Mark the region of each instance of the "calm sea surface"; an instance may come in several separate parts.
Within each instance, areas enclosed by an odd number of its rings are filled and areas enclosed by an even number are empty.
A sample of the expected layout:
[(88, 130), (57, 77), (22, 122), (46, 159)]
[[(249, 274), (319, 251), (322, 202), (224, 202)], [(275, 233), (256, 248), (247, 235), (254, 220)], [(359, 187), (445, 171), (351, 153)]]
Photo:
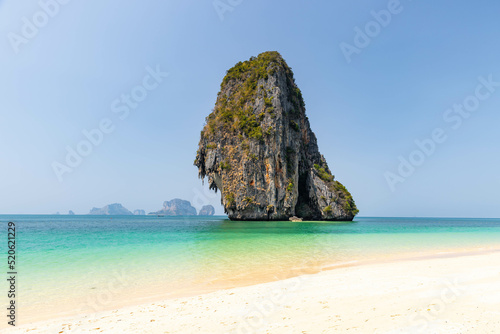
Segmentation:
[(352, 223), (305, 222), (301, 223), (281, 222), (232, 222), (222, 217), (82, 216), (16, 215), (0, 215), (3, 237), (2, 248), (4, 273), (7, 273), (7, 221), (16, 222), (19, 322), (23, 323), (59, 315), (91, 312), (165, 298), (189, 295), (225, 288), (285, 278), (344, 265), (351, 265), (373, 260), (402, 258), (448, 252), (500, 248), (500, 219), (388, 218), (358, 218)]

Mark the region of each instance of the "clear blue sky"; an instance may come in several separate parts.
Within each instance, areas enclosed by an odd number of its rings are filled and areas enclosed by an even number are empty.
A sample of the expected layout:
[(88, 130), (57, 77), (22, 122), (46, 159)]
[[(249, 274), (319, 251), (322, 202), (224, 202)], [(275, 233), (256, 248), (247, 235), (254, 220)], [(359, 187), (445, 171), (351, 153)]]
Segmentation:
[[(362, 216), (411, 216), (500, 217), (499, 193), (500, 185), (500, 87), (496, 87), (459, 126), (457, 119), (445, 121), (446, 110), (466, 99), (473, 104), (479, 76), (500, 81), (499, 3), (494, 1), (402, 1), (388, 24), (377, 30), (371, 11), (378, 12), (394, 5), (387, 1), (283, 1), (243, 0), (219, 16), (212, 1), (76, 1), (46, 9), (54, 16), (43, 15), (38, 1), (2, 0), (0, 4), (0, 114), (0, 213), (64, 213), (71, 209), (78, 213), (87, 213), (91, 207), (119, 202), (129, 209), (158, 210), (163, 201), (178, 197), (200, 204), (212, 203), (221, 214), (220, 196), (195, 196), (205, 192), (193, 163), (204, 118), (211, 112), (224, 72), (239, 61), (269, 50), (279, 51), (292, 68), (305, 99), (307, 112), (320, 147), (336, 177), (352, 192)], [(67, 146), (74, 148), (85, 138), (81, 131), (94, 129), (105, 118), (112, 120), (114, 128), (71, 173), (65, 173), (60, 183), (53, 170), (53, 161), (64, 163)], [(392, 191), (386, 179), (386, 172), (397, 173), (400, 155), (407, 159), (418, 148), (413, 141), (430, 138), (435, 128), (442, 128), (447, 137), (403, 183), (397, 183)], [(170, 73), (123, 121), (111, 108), (113, 102), (142, 83), (148, 67)], [(370, 43), (353, 54), (349, 63), (340, 48), (341, 42), (355, 46), (355, 27), (365, 30), (367, 23), (372, 37)], [(36, 21), (41, 26), (36, 34), (24, 25)], [(29, 37), (19, 42), (23, 32)]]

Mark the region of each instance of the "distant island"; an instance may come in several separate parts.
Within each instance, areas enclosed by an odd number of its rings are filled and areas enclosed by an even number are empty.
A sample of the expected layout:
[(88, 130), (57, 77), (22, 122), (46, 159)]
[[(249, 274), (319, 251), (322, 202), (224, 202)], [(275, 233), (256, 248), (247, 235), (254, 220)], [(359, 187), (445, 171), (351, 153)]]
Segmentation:
[[(194, 216), (198, 215), (202, 216), (213, 216), (215, 213), (215, 208), (211, 205), (207, 205), (203, 206), (198, 214), (196, 208), (193, 207), (189, 201), (176, 198), (170, 201), (165, 201), (162, 208), (157, 211), (148, 213), (148, 215), (165, 216)], [(120, 203), (113, 203), (100, 208), (92, 208), (88, 214), (91, 215), (146, 215), (145, 210), (139, 209), (135, 210), (132, 212), (127, 209)], [(69, 214), (74, 215), (73, 211), (70, 210)]]
[(358, 212), (353, 198), (347, 189), (335, 179), (324, 157), (319, 152), (316, 136), (310, 128), (301, 91), (296, 85), (292, 70), (278, 52), (264, 52), (258, 56), (237, 64), (228, 71), (222, 82), (213, 111), (206, 119), (206, 123), (202, 131), (195, 162), (200, 179), (208, 178), (210, 189), (221, 191), (221, 202), (230, 220), (287, 220), (295, 216), (308, 220), (352, 220)]
[(215, 214), (215, 210), (213, 206), (211, 205), (204, 205), (199, 212), (199, 216), (213, 216)]
[(196, 207), (195, 209), (189, 201), (176, 198), (170, 201), (166, 201), (163, 203), (163, 207), (159, 210), (155, 212), (150, 212), (149, 215), (153, 215), (176, 216), (184, 216), (197, 215)]
[(111, 204), (107, 205), (102, 208), (95, 208), (95, 207), (90, 210), (89, 215), (132, 215), (134, 214), (117, 202), (113, 204)]

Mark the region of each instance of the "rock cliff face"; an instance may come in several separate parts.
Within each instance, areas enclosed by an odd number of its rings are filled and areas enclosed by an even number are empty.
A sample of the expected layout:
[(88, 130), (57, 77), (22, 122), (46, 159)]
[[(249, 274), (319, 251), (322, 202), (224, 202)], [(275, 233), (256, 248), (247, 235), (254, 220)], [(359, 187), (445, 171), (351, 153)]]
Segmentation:
[(215, 210), (213, 206), (211, 205), (204, 205), (199, 212), (199, 215), (202, 216), (213, 216), (215, 214)]
[(135, 210), (134, 210), (133, 214), (136, 215), (145, 215), (145, 210), (137, 209)]
[(278, 52), (266, 52), (231, 68), (223, 80), (214, 110), (206, 119), (206, 124), (202, 131), (195, 163), (198, 168), (200, 178), (208, 177), (209, 187), (222, 192), (221, 201), (230, 220), (287, 220), (294, 215), (309, 220), (352, 220), (358, 211), (351, 195), (343, 185), (335, 180), (324, 158), (319, 152), (316, 137), (310, 128), (301, 92), (295, 83), (292, 72)]
[(174, 199), (170, 201), (164, 201), (162, 209), (156, 212), (149, 213), (149, 214), (158, 215), (174, 216), (189, 215), (197, 215), (196, 209), (192, 206), (190, 202), (185, 200), (179, 199)]
[(105, 207), (101, 208), (93, 208), (89, 213), (89, 215), (132, 215), (132, 212), (131, 212), (118, 203), (107, 205)]

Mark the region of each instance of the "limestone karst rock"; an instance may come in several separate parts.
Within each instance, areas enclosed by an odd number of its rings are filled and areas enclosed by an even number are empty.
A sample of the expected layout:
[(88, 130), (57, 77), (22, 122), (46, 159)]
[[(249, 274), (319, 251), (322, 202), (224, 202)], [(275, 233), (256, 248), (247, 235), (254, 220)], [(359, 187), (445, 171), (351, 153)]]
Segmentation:
[(205, 205), (200, 209), (199, 214), (201, 216), (213, 216), (215, 214), (215, 210), (213, 206), (211, 205)]
[(176, 198), (170, 201), (165, 201), (163, 204), (163, 208), (158, 211), (149, 213), (149, 215), (159, 215), (172, 216), (193, 215), (197, 215), (197, 211), (191, 204), (189, 201)]
[(301, 92), (295, 83), (293, 73), (278, 52), (265, 52), (244, 62), (240, 62), (228, 71), (221, 85), (214, 110), (206, 119), (206, 124), (202, 131), (195, 163), (198, 168), (200, 178), (208, 177), (209, 188), (222, 192), (221, 201), (230, 220), (287, 220), (294, 215), (307, 220), (352, 220), (358, 211), (351, 195), (343, 185), (334, 179), (325, 159), (319, 152), (316, 137), (312, 131), (305, 113), (305, 105)]
[(113, 203), (115, 204), (110, 204), (105, 206), (102, 208), (93, 208), (89, 213), (89, 215), (132, 215), (132, 212), (131, 212), (120, 204), (118, 203)]

